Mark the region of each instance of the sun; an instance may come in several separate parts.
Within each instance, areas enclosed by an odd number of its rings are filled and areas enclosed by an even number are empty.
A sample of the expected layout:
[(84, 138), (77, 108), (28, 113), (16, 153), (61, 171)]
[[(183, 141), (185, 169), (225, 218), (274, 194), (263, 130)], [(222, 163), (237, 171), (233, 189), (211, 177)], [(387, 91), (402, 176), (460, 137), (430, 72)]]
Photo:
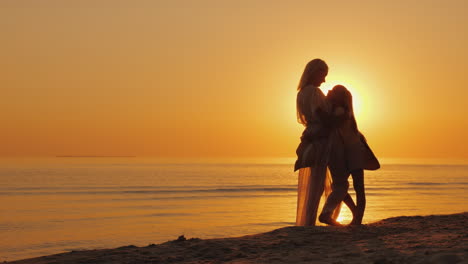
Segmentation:
[[(371, 96), (368, 90), (368, 85), (364, 85), (368, 82), (363, 77), (359, 79), (354, 76), (340, 74), (327, 77), (326, 82), (321, 85), (320, 88), (325, 94), (335, 86), (339, 84), (345, 86), (351, 93), (353, 97), (353, 106), (354, 114), (358, 123), (358, 128), (364, 128), (368, 127), (374, 114), (374, 113), (365, 110), (372, 105)], [(271, 115), (281, 119), (293, 133), (297, 134), (302, 132), (303, 127), (299, 126), (296, 118), (297, 76), (291, 72), (289, 78), (283, 78), (279, 86), (282, 92), (278, 92), (275, 99), (277, 102), (274, 113), (271, 113)]]

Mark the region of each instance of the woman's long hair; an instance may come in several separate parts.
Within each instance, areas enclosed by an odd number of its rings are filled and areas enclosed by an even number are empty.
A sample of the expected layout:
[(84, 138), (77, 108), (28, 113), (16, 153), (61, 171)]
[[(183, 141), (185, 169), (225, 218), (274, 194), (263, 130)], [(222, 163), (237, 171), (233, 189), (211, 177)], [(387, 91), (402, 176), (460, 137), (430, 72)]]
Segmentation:
[(309, 62), (306, 66), (300, 80), (297, 90), (300, 91), (304, 87), (311, 84), (316, 75), (319, 71), (328, 71), (328, 65), (323, 60), (319, 59), (314, 59)]
[[(297, 88), (298, 92), (302, 91), (303, 88), (311, 84), (312, 84), (312, 82), (316, 76), (318, 72), (323, 71), (328, 71), (328, 65), (323, 60), (319, 59), (314, 59), (309, 62), (306, 66), (299, 82), (299, 84)], [(301, 105), (297, 100), (296, 105), (296, 109), (297, 119), (299, 123), (305, 125), (303, 126), (307, 126), (307, 121), (302, 109), (301, 108), (302, 103)]]

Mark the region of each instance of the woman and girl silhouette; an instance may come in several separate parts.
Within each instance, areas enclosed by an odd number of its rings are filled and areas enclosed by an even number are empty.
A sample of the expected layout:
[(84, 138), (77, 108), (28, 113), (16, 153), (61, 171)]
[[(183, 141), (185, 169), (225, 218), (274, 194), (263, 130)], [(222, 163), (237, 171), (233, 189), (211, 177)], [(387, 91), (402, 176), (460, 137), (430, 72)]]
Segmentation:
[[(296, 225), (304, 226), (315, 225), (320, 201), (323, 195), (324, 201), (323, 208), (318, 218), (320, 222), (330, 225), (342, 225), (336, 221), (339, 214), (342, 201), (348, 206), (353, 216), (352, 225), (361, 225), (366, 205), (364, 186), (364, 170), (375, 170), (381, 167), (379, 162), (368, 145), (364, 136), (360, 133), (354, 116), (351, 93), (342, 85), (335, 86), (326, 96), (319, 88), (328, 74), (328, 66), (322, 59), (314, 59), (307, 64), (299, 82), (297, 98), (297, 117), (299, 122), (305, 126), (300, 143), (296, 151), (298, 157), (295, 166), (295, 171), (299, 169), (298, 186), (298, 197)], [(353, 186), (356, 193), (356, 205), (348, 192), (349, 185), (348, 180), (350, 173), (353, 179)]]

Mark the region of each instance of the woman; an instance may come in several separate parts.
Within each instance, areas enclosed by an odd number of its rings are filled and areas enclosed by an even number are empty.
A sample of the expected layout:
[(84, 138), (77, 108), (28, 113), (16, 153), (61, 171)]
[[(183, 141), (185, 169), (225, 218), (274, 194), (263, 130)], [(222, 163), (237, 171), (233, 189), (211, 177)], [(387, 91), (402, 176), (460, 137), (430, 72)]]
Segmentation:
[(315, 225), (320, 198), (326, 189), (325, 195), (329, 194), (330, 188), (329, 179), (327, 171), (327, 167), (332, 146), (333, 138), (331, 134), (334, 119), (330, 118), (329, 109), (325, 96), (319, 87), (324, 81), (328, 73), (328, 66), (322, 59), (314, 59), (307, 64), (301, 78), (298, 87), (297, 102), (297, 117), (299, 122), (306, 127), (301, 137), (301, 142), (296, 151), (298, 158), (295, 164), (295, 171), (299, 169), (298, 182), (298, 201), (297, 208), (296, 225), (303, 226)]

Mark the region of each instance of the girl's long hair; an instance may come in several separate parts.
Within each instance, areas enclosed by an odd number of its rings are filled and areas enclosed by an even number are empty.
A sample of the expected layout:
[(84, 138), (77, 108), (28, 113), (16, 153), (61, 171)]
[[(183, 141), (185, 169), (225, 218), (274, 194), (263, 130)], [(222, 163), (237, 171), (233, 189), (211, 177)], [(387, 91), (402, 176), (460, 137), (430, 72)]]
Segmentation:
[[(317, 72), (322, 71), (327, 71), (328, 69), (328, 65), (323, 60), (319, 59), (315, 59), (313, 60), (312, 60), (307, 64), (301, 77), (297, 88), (298, 92), (301, 92), (303, 88), (311, 84), (317, 73)], [(299, 99), (299, 95), (297, 98), (296, 105), (296, 109), (297, 119), (299, 123), (305, 125), (303, 126), (307, 126), (307, 121), (305, 116), (303, 112), (304, 110), (300, 108), (302, 104), (298, 101)]]
[(332, 88), (332, 92), (334, 92), (340, 105), (341, 105), (348, 109), (350, 118), (352, 123), (352, 128), (358, 131), (357, 124), (354, 113), (353, 106), (352, 95), (350, 91), (345, 87), (342, 85), (337, 85)]

